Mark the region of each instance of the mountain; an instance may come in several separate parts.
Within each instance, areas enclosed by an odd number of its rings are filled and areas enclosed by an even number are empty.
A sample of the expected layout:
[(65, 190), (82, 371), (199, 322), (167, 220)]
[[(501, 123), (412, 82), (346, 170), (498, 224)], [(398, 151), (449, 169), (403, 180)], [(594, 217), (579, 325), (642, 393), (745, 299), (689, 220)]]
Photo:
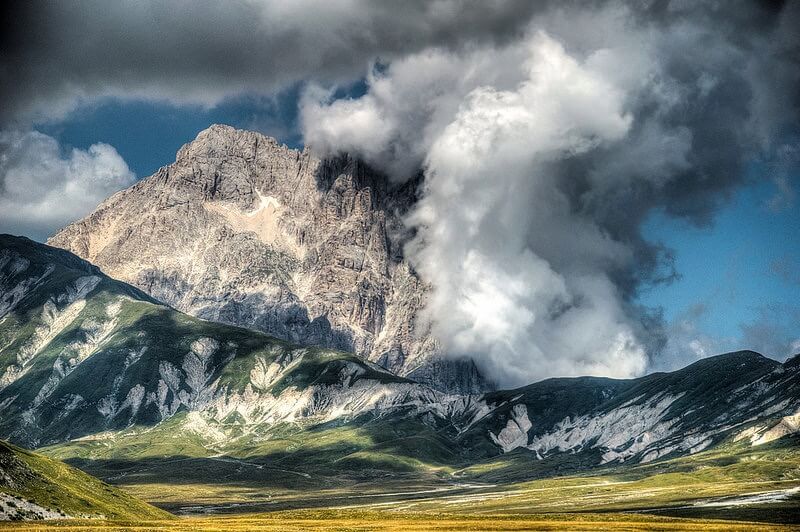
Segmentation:
[(102, 203), (93, 213), (61, 230), (48, 241), (96, 264), (111, 276), (136, 286), (157, 299), (193, 316), (262, 331), (291, 342), (353, 352), (404, 376), (448, 390), (470, 392), (486, 387), (472, 362), (442, 359), (438, 344), (417, 317), (424, 306), (428, 289), (403, 257), (403, 245), (409, 237), (401, 219), (414, 202), (418, 179), (399, 186), (360, 162), (344, 157), (322, 162), (307, 151), (292, 150), (261, 134), (214, 124), (178, 151), (176, 161)]
[(129, 520), (142, 519), (172, 519), (171, 515), (139, 500), (70, 466), (4, 442), (0, 440), (0, 520), (58, 519), (75, 518), (100, 518)]
[(399, 473), (440, 478), (443, 471), (489, 460), (527, 458), (515, 475), (526, 477), (569, 466), (574, 469), (641, 462), (695, 453), (726, 441), (755, 446), (797, 432), (800, 407), (800, 367), (797, 357), (782, 364), (752, 352), (739, 352), (703, 359), (681, 370), (626, 380), (589, 377), (549, 379), (522, 388), (479, 394), (445, 393), (392, 372), (359, 356), (324, 348), (299, 346), (253, 331), (189, 316), (157, 301), (136, 288), (109, 277), (93, 265), (63, 250), (4, 234), (0, 244), (0, 437), (32, 447), (50, 446), (48, 453), (63, 459), (80, 460), (103, 476), (134, 460), (136, 474), (186, 474), (186, 464), (167, 457), (196, 460), (195, 474), (205, 470), (211, 479), (263, 474), (264, 467), (274, 472), (273, 480), (289, 476), (292, 483), (363, 481)]
[(601, 463), (632, 461), (647, 462), (663, 457), (697, 452), (720, 442), (727, 437), (736, 437), (748, 426), (746, 436), (755, 441), (774, 426), (784, 423), (782, 418), (800, 413), (800, 373), (796, 365), (782, 364), (751, 351), (742, 351), (703, 359), (675, 372), (653, 374), (634, 380), (616, 380), (595, 378), (551, 379), (516, 390), (496, 392), (485, 396), (487, 403), (500, 405), (490, 417), (471, 427), (468, 432), (488, 432), (505, 453), (520, 448), (529, 449), (541, 457), (562, 453), (597, 452)]
[(4, 235), (0, 237), (0, 435), (32, 447), (140, 424), (153, 426), (181, 412), (201, 412), (217, 423), (233, 417), (248, 425), (307, 419), (323, 420), (352, 412), (410, 401), (435, 403), (444, 394), (396, 375), (355, 355), (319, 348), (300, 347), (257, 332), (195, 318), (156, 301), (134, 287), (107, 277), (96, 267), (66, 251), (38, 244), (26, 239)]

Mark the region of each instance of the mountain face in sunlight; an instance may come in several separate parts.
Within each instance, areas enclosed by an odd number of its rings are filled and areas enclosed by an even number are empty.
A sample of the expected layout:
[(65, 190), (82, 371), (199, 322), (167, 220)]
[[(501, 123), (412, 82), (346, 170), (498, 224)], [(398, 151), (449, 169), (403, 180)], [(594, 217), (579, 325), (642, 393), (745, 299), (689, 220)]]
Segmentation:
[(418, 319), (429, 289), (403, 258), (403, 246), (408, 238), (401, 217), (415, 201), (415, 182), (397, 186), (362, 163), (344, 157), (323, 162), (308, 151), (292, 150), (258, 133), (216, 125), (204, 131), (178, 152), (176, 161), (133, 186), (109, 198), (89, 216), (66, 227), (49, 240), (50, 245), (61, 247), (97, 264), (110, 275), (134, 285), (179, 310), (198, 317), (258, 330), (288, 341), (354, 352), (395, 372), (449, 391), (476, 392), (486, 385), (471, 362), (443, 359), (436, 341)]
[[(577, 454), (582, 468), (614, 463), (636, 463), (703, 451), (725, 441), (746, 440), (755, 445), (791, 434), (797, 429), (793, 416), (800, 406), (800, 367), (794, 358), (783, 365), (753, 352), (738, 352), (702, 360), (682, 370), (627, 380), (588, 377), (549, 379), (518, 389), (479, 394), (446, 393), (396, 374), (357, 355), (321, 348), (297, 346), (254, 331), (193, 318), (157, 301), (130, 285), (111, 279), (93, 265), (68, 252), (16, 237), (0, 238), (0, 316), (1, 437), (29, 446), (61, 445), (83, 458), (126, 459), (143, 447), (168, 448), (177, 436), (198, 457), (269, 447), (272, 439), (290, 434), (300, 439), (342, 430), (362, 435), (344, 455), (359, 451), (383, 455), (387, 462), (412, 460), (432, 464), (464, 464), (521, 450), (540, 459)], [(342, 449), (335, 446), (321, 453), (341, 458)]]

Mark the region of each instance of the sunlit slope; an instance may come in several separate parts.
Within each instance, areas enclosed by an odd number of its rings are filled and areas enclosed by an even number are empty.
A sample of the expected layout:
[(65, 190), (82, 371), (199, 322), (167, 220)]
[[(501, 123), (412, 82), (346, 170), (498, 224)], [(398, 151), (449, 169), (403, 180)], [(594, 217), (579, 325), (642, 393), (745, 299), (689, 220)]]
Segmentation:
[(1, 236), (0, 245), (0, 436), (33, 447), (131, 427), (156, 425), (182, 412), (202, 412), (203, 420), (218, 424), (237, 423), (247, 426), (328, 417), (355, 409), (371, 407), (371, 399), (380, 400), (382, 387), (397, 384), (387, 401), (403, 400), (411, 386), (420, 395), (428, 391), (348, 353), (295, 346), (260, 333), (190, 317), (153, 300), (128, 285), (110, 279), (93, 266), (68, 253), (20, 238)]
[(0, 441), (0, 516), (10, 519), (85, 517), (115, 519), (170, 519), (171, 515), (139, 500), (118, 489), (100, 481), (79, 470), (60, 462)]

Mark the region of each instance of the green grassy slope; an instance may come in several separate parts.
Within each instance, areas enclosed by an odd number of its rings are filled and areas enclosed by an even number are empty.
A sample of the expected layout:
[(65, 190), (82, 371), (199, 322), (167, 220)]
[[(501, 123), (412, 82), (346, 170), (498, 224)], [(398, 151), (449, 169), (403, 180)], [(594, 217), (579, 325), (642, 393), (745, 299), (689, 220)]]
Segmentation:
[[(32, 448), (106, 431), (122, 430), (132, 425), (151, 426), (192, 405), (208, 403), (214, 393), (243, 394), (251, 383), (251, 372), (259, 363), (265, 367), (279, 359), (296, 360), (291, 369), (259, 390), (276, 396), (289, 387), (301, 390), (310, 385), (337, 384), (347, 371), (350, 385), (364, 378), (378, 383), (407, 382), (350, 354), (315, 348), (302, 348), (257, 332), (194, 318), (155, 301), (129, 285), (110, 279), (90, 264), (66, 252), (20, 238), (0, 235), (0, 251), (27, 266), (21, 269), (6, 261), (0, 274), (0, 304), (13, 300), (15, 307), (0, 320), (0, 376), (18, 371), (21, 375), (5, 383), (0, 380), (0, 436)], [(96, 286), (73, 301), (69, 297), (90, 277), (97, 278)], [(214, 345), (208, 357), (190, 355), (199, 341)]]
[(169, 519), (171, 515), (137, 499), (122, 491), (63, 463), (0, 441), (0, 492), (14, 497), (32, 502), (42, 507), (74, 517), (104, 517), (110, 519)]

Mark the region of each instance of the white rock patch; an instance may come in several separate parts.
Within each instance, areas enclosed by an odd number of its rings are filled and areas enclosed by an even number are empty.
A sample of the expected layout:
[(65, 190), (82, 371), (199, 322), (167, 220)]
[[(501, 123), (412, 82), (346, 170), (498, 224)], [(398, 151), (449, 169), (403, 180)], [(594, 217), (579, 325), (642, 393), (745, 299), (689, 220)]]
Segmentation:
[(491, 439), (506, 452), (508, 452), (519, 447), (526, 446), (528, 442), (528, 430), (533, 426), (527, 414), (527, 406), (523, 404), (517, 404), (512, 409), (511, 416), (506, 425), (497, 435), (490, 433)]
[(798, 412), (792, 415), (783, 417), (779, 422), (767, 430), (762, 434), (757, 436), (751, 441), (754, 446), (764, 444), (794, 433), (800, 432), (800, 410)]
[(47, 508), (11, 495), (0, 492), (0, 521), (17, 520), (66, 519), (74, 518), (62, 512)]
[(663, 440), (672, 435), (677, 419), (662, 421), (670, 405), (683, 395), (659, 395), (635, 405), (641, 398), (636, 398), (613, 410), (595, 415), (580, 416), (574, 419), (566, 418), (560, 422), (549, 432), (534, 438), (527, 447), (543, 456), (552, 451), (579, 451), (587, 447), (605, 449), (602, 459), (602, 463), (619, 460), (623, 461), (642, 452), (655, 443)]

